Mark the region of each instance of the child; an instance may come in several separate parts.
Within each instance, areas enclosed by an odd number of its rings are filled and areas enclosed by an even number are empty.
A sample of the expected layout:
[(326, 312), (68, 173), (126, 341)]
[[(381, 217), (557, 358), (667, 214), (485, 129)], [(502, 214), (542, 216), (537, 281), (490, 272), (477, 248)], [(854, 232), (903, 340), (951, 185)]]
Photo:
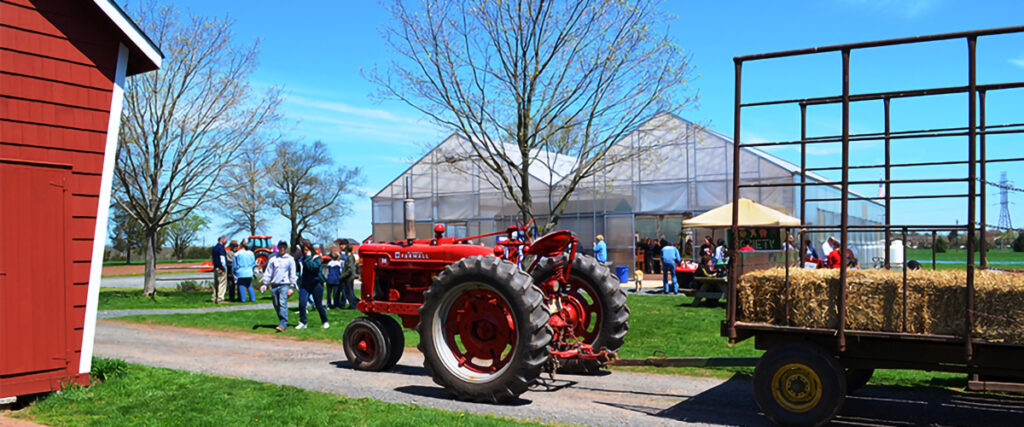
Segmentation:
[(639, 293), (641, 291), (644, 274), (642, 270), (637, 269), (635, 272), (635, 292)]
[(328, 262), (328, 273), (325, 281), (327, 284), (327, 302), (326, 304), (329, 308), (336, 309), (342, 308), (340, 303), (341, 281), (341, 277), (343, 262), (338, 252), (332, 250), (331, 257), (331, 261)]

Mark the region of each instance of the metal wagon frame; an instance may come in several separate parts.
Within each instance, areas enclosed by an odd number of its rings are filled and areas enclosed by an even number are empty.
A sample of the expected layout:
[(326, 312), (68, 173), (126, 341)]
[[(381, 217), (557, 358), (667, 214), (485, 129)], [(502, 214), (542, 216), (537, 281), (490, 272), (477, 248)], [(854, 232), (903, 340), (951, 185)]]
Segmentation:
[[(966, 269), (965, 328), (962, 335), (909, 334), (906, 329), (907, 285), (905, 267), (902, 284), (903, 325), (900, 332), (880, 332), (848, 329), (846, 307), (847, 267), (845, 262), (840, 269), (836, 328), (812, 328), (792, 326), (790, 322), (788, 275), (785, 286), (786, 326), (740, 322), (737, 318), (737, 269), (730, 267), (726, 321), (722, 325), (722, 335), (734, 343), (755, 336), (757, 349), (769, 349), (777, 344), (799, 340), (813, 343), (830, 352), (847, 368), (899, 368), (956, 372), (1024, 378), (1024, 346), (984, 341), (972, 336), (976, 316), (974, 296), (975, 254), (980, 253), (980, 268), (987, 268), (985, 238), (975, 241), (976, 230), (986, 230), (987, 164), (1024, 161), (1024, 157), (986, 158), (986, 135), (1024, 133), (1024, 123), (989, 125), (985, 119), (986, 93), (1024, 87), (1024, 82), (977, 84), (977, 42), (980, 37), (1024, 32), (1024, 26), (1010, 27), (838, 45), (734, 57), (735, 82), (732, 189), (733, 205), (730, 248), (737, 248), (738, 199), (742, 189), (765, 187), (798, 187), (801, 221), (806, 224), (806, 206), (808, 202), (837, 201), (841, 202), (841, 221), (839, 225), (802, 226), (811, 231), (839, 231), (843, 253), (847, 250), (849, 232), (876, 232), (885, 234), (885, 266), (890, 265), (889, 248), (892, 237), (900, 233), (905, 241), (908, 232), (962, 231), (966, 233)], [(864, 49), (956, 39), (966, 40), (968, 81), (961, 86), (850, 94), (850, 53)], [(776, 58), (796, 57), (832, 52), (842, 56), (842, 94), (833, 96), (742, 103), (742, 68), (745, 63)], [(966, 127), (909, 130), (894, 132), (890, 130), (890, 101), (903, 98), (919, 98), (949, 94), (966, 94), (968, 98), (968, 122)], [(800, 182), (774, 183), (745, 183), (740, 180), (740, 156), (743, 147), (800, 145)], [(800, 140), (744, 143), (741, 139), (741, 113), (744, 108), (795, 103), (800, 108)], [(953, 198), (967, 201), (967, 224), (953, 225), (892, 224), (892, 200)], [(904, 139), (961, 136), (968, 138), (967, 160), (898, 163), (891, 158), (891, 142)], [(807, 138), (807, 108), (814, 105), (842, 104), (842, 135)], [(882, 101), (884, 114), (884, 133), (850, 134), (850, 103)], [(848, 211), (850, 199), (881, 201), (884, 206), (884, 225), (850, 225)], [(902, 168), (963, 164), (967, 177), (892, 179), (891, 171)], [(893, 196), (890, 185), (913, 183), (967, 183), (966, 193)], [(812, 168), (807, 165), (808, 144), (841, 143), (841, 166)], [(883, 141), (885, 153), (883, 164), (850, 165), (850, 144), (861, 141)], [(828, 185), (841, 187), (841, 197), (807, 199), (807, 186)], [(879, 184), (885, 187), (884, 197), (851, 196), (850, 185)], [(884, 170), (884, 179), (851, 181), (849, 170), (867, 168)], [(841, 170), (841, 180), (829, 182), (809, 182), (808, 172)], [(805, 252), (801, 238), (800, 253)]]

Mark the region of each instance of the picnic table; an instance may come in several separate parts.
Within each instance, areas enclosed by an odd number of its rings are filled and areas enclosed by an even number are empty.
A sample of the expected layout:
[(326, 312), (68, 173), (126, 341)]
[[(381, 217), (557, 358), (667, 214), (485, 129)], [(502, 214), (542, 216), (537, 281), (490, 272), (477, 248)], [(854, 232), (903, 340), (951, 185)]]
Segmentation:
[(692, 304), (694, 307), (699, 306), (702, 300), (709, 301), (716, 303), (720, 300), (726, 298), (727, 279), (723, 277), (695, 277), (694, 279), (698, 285)]

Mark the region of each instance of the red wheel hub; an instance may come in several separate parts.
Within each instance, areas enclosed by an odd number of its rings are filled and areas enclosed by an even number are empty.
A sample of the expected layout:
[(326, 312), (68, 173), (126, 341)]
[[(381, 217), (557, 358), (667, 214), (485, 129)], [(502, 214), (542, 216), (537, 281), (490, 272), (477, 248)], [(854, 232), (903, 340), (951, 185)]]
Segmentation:
[(566, 296), (562, 301), (562, 311), (561, 316), (572, 329), (574, 335), (585, 343), (593, 344), (599, 334), (602, 317), (601, 306), (597, 295), (590, 285), (572, 276), (569, 281)]
[(353, 347), (360, 358), (367, 360), (373, 359), (377, 350), (377, 343), (372, 333), (368, 331), (360, 331), (354, 336), (355, 344)]
[(445, 324), (445, 335), (447, 346), (456, 358), (460, 366), (481, 373), (490, 373), (498, 371), (510, 361), (514, 352), (516, 337), (515, 325), (511, 310), (505, 300), (492, 290), (486, 289), (473, 289), (462, 294), (454, 301), (448, 311)]

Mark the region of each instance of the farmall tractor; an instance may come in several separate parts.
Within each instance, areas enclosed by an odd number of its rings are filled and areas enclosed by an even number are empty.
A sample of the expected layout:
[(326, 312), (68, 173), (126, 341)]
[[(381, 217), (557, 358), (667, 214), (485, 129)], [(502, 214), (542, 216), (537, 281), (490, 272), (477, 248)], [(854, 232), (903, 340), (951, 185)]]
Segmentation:
[[(592, 257), (577, 254), (578, 239), (568, 231), (556, 231), (532, 241), (527, 235), (528, 226), (513, 226), (500, 232), (460, 239), (444, 236), (444, 225), (436, 225), (434, 238), (361, 245), (363, 286), (358, 309), (367, 315), (353, 320), (344, 331), (343, 344), (347, 359), (357, 370), (384, 371), (394, 367), (404, 351), (403, 327), (417, 330), (420, 338), (419, 349), (435, 382), (458, 400), (499, 403), (515, 399), (532, 385), (543, 372), (593, 373), (605, 362), (614, 359), (628, 329), (629, 309), (617, 279)], [(469, 242), (502, 234), (506, 238), (490, 248)], [(398, 315), (401, 325), (385, 313)]]

